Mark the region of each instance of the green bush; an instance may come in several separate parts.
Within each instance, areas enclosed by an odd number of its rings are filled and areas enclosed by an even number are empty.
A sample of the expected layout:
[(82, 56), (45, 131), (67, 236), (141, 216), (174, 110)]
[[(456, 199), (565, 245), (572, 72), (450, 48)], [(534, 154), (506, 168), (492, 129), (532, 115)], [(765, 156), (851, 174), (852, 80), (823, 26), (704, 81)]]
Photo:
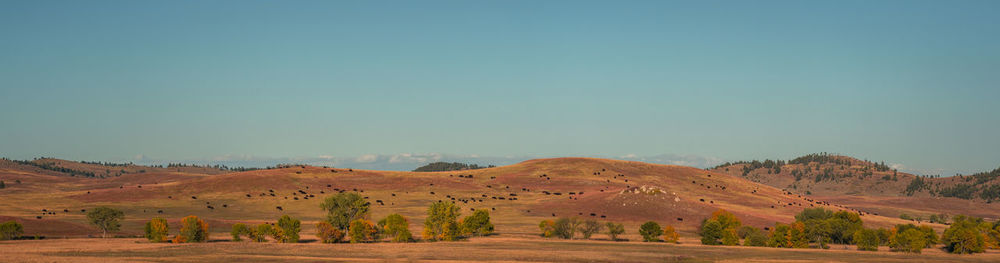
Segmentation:
[(738, 236), (738, 234), (735, 229), (729, 229), (723, 230), (722, 241), (722, 245), (731, 246), (736, 246), (740, 245), (740, 240)]
[(278, 221), (277, 226), (281, 231), (281, 238), (277, 241), (284, 243), (298, 243), (299, 239), (299, 233), (301, 230), (301, 223), (299, 219), (294, 219), (287, 215), (283, 215)]
[(607, 231), (608, 229), (608, 234), (612, 241), (614, 241), (618, 240), (618, 236), (624, 234), (625, 230), (623, 224), (611, 222), (607, 222), (606, 225)]
[(751, 246), (762, 247), (767, 245), (768, 239), (767, 235), (762, 231), (758, 229), (752, 228), (757, 231), (751, 231), (745, 235), (744, 246)]
[(433, 202), (427, 212), (428, 215), (424, 222), (424, 227), (422, 235), (425, 240), (432, 241), (455, 241), (459, 236), (459, 225), (457, 221), (460, 214), (460, 208), (452, 202)]
[(231, 235), (233, 241), (242, 241), (241, 236), (246, 235), (248, 235), (250, 231), (249, 227), (242, 223), (236, 223), (232, 225)]
[(408, 220), (404, 217), (398, 214), (391, 214), (379, 222), (379, 224), (383, 230), (382, 231), (386, 236), (392, 237), (392, 242), (408, 242), (412, 239), (412, 235), (409, 229), (409, 224)]
[(896, 234), (892, 239), (890, 243), (890, 250), (893, 251), (903, 252), (920, 253), (925, 246), (926, 245), (925, 236), (920, 230), (914, 228), (910, 228)]
[(555, 221), (554, 228), (554, 236), (564, 239), (571, 239), (575, 237), (576, 230), (581, 223), (579, 218), (574, 217), (572, 218), (560, 218)]
[(269, 224), (260, 224), (254, 229), (250, 233), (250, 239), (256, 242), (267, 242), (267, 237), (271, 235), (273, 231), (273, 227)]
[(479, 209), (474, 211), (472, 215), (465, 217), (461, 222), (462, 232), (464, 235), (475, 236), (485, 236), (494, 233), (494, 225), (491, 223), (490, 218), (489, 211), (485, 209)]
[(945, 246), (945, 249), (951, 253), (960, 254), (965, 254), (980, 253), (984, 252), (985, 246), (985, 239), (980, 230), (980, 226), (984, 223), (982, 219), (978, 218), (971, 218), (963, 215), (953, 217), (953, 223), (944, 232), (942, 236), (942, 242)]
[(863, 251), (877, 251), (880, 243), (878, 231), (871, 229), (862, 229), (855, 232), (853, 239), (857, 245), (857, 249)]
[(599, 232), (603, 228), (602, 224), (595, 220), (585, 220), (580, 226), (578, 230), (581, 234), (584, 239), (589, 239), (594, 234)]
[(642, 235), (644, 242), (656, 242), (660, 241), (660, 237), (663, 233), (661, 226), (657, 223), (653, 221), (648, 221), (640, 226), (639, 232), (641, 236)]
[(702, 223), (701, 227), (699, 232), (702, 237), (701, 240), (702, 244), (709, 245), (717, 245), (721, 244), (720, 239), (722, 239), (724, 230), (722, 225), (719, 221), (715, 220), (708, 219)]
[(353, 220), (366, 218), (368, 214), (370, 205), (359, 193), (342, 193), (326, 198), (320, 206), (323, 210), (328, 212), (327, 217), (327, 222), (341, 230), (348, 229)]
[(10, 240), (19, 238), (23, 233), (23, 225), (15, 221), (8, 221), (0, 224), (0, 240)]
[(373, 239), (376, 232), (374, 225), (370, 221), (362, 219), (357, 219), (350, 223), (349, 231), (349, 235), (351, 238), (350, 243), (356, 243), (367, 242)]

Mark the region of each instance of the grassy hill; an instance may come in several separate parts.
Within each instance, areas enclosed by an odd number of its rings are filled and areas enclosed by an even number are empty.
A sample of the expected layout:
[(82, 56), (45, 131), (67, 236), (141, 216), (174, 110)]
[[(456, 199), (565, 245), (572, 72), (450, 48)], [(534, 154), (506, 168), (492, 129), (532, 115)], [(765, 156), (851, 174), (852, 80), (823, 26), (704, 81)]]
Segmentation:
[[(651, 220), (675, 226), (683, 235), (691, 237), (702, 219), (718, 209), (726, 209), (736, 214), (747, 224), (763, 228), (778, 222), (788, 222), (805, 207), (818, 207), (859, 212), (869, 227), (887, 226), (907, 222), (883, 211), (917, 209), (916, 214), (938, 209), (934, 203), (911, 207), (919, 197), (895, 196), (861, 196), (861, 200), (832, 196), (810, 196), (768, 185), (764, 180), (751, 180), (738, 174), (728, 176), (724, 167), (708, 170), (689, 167), (592, 158), (555, 158), (531, 160), (507, 166), (461, 171), (435, 172), (411, 172), (360, 170), (308, 166), (302, 165), (243, 172), (228, 172), (161, 168), (104, 178), (74, 177), (29, 165), (12, 164), (8, 161), (0, 165), (0, 179), (8, 183), (8, 188), (0, 190), (0, 220), (15, 219), (25, 224), (26, 235), (83, 236), (98, 232), (86, 225), (83, 210), (105, 205), (123, 209), (127, 215), (121, 234), (138, 234), (143, 223), (156, 215), (174, 222), (187, 215), (197, 215), (208, 220), (213, 232), (228, 232), (230, 224), (238, 222), (251, 223), (271, 222), (285, 214), (302, 219), (304, 235), (312, 235), (314, 224), (326, 216), (318, 206), (325, 197), (341, 191), (356, 191), (372, 202), (372, 218), (380, 218), (391, 213), (399, 213), (411, 219), (411, 229), (418, 232), (428, 204), (438, 201), (456, 202), (467, 214), (473, 209), (490, 209), (499, 233), (514, 235), (536, 235), (538, 221), (566, 216), (573, 216), (625, 223), (628, 229), (635, 229), (643, 222)], [(952, 205), (939, 209), (952, 214), (977, 210), (980, 216), (996, 218), (996, 204), (976, 203), (972, 205)], [(59, 160), (48, 160), (63, 168), (98, 170), (91, 165)], [(795, 164), (781, 170), (802, 169), (808, 164)], [(862, 163), (853, 163), (851, 167), (862, 167)], [(906, 184), (903, 177), (897, 183)]]
[(747, 161), (727, 163), (708, 170), (782, 189), (791, 192), (894, 217), (904, 215), (927, 219), (930, 214), (970, 214), (990, 218), (997, 218), (996, 213), (980, 211), (983, 206), (991, 207), (994, 200), (1000, 198), (1000, 170), (968, 176), (941, 177), (933, 176), (920, 176), (898, 171), (889, 167), (883, 162), (861, 160), (848, 156), (824, 154), (807, 155), (786, 161), (781, 160)]

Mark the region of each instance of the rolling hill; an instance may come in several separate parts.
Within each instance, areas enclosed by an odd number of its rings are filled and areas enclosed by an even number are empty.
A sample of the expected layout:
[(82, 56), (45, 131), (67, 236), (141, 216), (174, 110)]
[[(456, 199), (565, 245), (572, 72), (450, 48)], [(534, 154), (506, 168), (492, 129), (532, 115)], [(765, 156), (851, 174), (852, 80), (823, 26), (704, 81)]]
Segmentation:
[[(799, 193), (801, 189), (787, 190), (769, 185), (767, 181), (725, 172), (725, 167), (707, 170), (690, 167), (593, 158), (553, 158), (531, 160), (512, 165), (472, 170), (439, 172), (411, 172), (360, 170), (301, 165), (242, 172), (227, 172), (216, 169), (174, 169), (138, 166), (129, 168), (138, 172), (102, 178), (70, 176), (66, 173), (5, 160), (0, 162), (0, 180), (7, 182), (8, 187), (0, 190), (0, 221), (11, 219), (23, 222), (27, 235), (67, 236), (87, 236), (98, 232), (86, 225), (84, 210), (103, 205), (119, 208), (127, 214), (121, 235), (139, 234), (144, 222), (157, 215), (173, 222), (187, 215), (197, 215), (208, 220), (213, 232), (228, 232), (230, 224), (238, 222), (255, 223), (272, 221), (285, 214), (302, 219), (305, 233), (313, 233), (312, 226), (326, 216), (319, 206), (323, 198), (337, 192), (356, 191), (372, 202), (372, 218), (380, 218), (391, 213), (399, 213), (411, 219), (413, 230), (418, 231), (430, 202), (456, 202), (466, 213), (473, 209), (489, 209), (499, 232), (512, 235), (536, 235), (538, 221), (569, 216), (625, 223), (631, 229), (648, 220), (674, 225), (683, 235), (693, 236), (700, 221), (719, 208), (729, 210), (751, 225), (770, 228), (776, 222), (788, 222), (805, 207), (820, 207), (858, 212), (868, 226), (877, 227), (909, 222), (892, 215), (892, 211), (911, 211), (915, 213), (964, 213), (995, 218), (998, 205), (981, 203), (958, 204), (970, 201), (954, 198), (885, 195), (842, 196)], [(46, 158), (46, 163), (75, 170), (101, 171), (101, 164), (87, 164)], [(940, 202), (926, 203), (920, 198), (935, 198)], [(893, 183), (906, 184), (907, 174)], [(945, 225), (931, 224), (940, 230)]]
[(996, 219), (997, 215), (991, 211), (983, 211), (982, 206), (991, 207), (994, 200), (1000, 199), (1000, 169), (968, 176), (939, 177), (935, 176), (920, 176), (898, 171), (880, 162), (861, 160), (847, 156), (820, 153), (807, 155), (786, 161), (781, 160), (747, 161), (728, 163), (708, 169), (713, 172), (721, 173), (778, 188), (787, 191), (894, 217), (904, 215), (927, 219), (932, 214), (967, 214)]

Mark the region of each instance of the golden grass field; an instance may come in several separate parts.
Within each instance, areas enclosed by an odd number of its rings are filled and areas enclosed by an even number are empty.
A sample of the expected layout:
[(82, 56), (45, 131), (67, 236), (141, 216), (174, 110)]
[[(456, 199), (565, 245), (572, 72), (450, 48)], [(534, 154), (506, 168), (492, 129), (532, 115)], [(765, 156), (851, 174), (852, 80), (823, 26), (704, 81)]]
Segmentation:
[[(467, 171), (439, 172), (395, 172), (302, 166), (234, 173), (207, 172), (197, 169), (155, 169), (101, 179), (69, 177), (10, 163), (0, 163), (0, 177), (9, 187), (0, 191), (0, 221), (14, 220), (24, 224), (26, 236), (45, 236), (46, 240), (0, 241), (0, 251), (14, 261), (118, 261), (272, 261), (284, 259), (302, 259), (306, 261), (404, 261), (411, 260), (471, 261), (606, 261), (610, 262), (703, 261), (850, 261), (873, 262), (950, 260), (992, 262), (1000, 260), (995, 252), (970, 256), (949, 256), (936, 249), (928, 249), (921, 255), (880, 252), (860, 252), (849, 249), (811, 250), (698, 246), (696, 229), (701, 220), (720, 208), (731, 211), (746, 224), (761, 228), (773, 226), (775, 222), (791, 222), (803, 208), (814, 207), (855, 211), (859, 208), (836, 203), (838, 196), (825, 199), (794, 194), (736, 176), (689, 167), (591, 158), (536, 159), (509, 166)], [(428, 204), (439, 201), (455, 201), (467, 215), (471, 209), (489, 209), (498, 235), (454, 243), (376, 244), (264, 244), (221, 242), (198, 244), (151, 244), (136, 238), (91, 239), (101, 233), (87, 224), (83, 210), (105, 205), (125, 211), (126, 217), (121, 230), (113, 235), (135, 237), (141, 234), (143, 224), (154, 217), (167, 218), (174, 235), (180, 218), (193, 214), (207, 221), (215, 240), (224, 241), (233, 223), (260, 224), (288, 215), (302, 220), (302, 238), (307, 242), (314, 240), (315, 224), (326, 217), (318, 204), (338, 190), (360, 193), (372, 202), (371, 217), (374, 221), (394, 212), (408, 217), (411, 231), (419, 234)], [(676, 227), (685, 242), (679, 245), (600, 241), (564, 241), (539, 238), (538, 221), (567, 216), (624, 223), (628, 239), (639, 240), (637, 227), (646, 220)], [(865, 227), (886, 227), (911, 221), (864, 213)], [(914, 209), (911, 202), (881, 202), (885, 197), (849, 197), (888, 209)], [(99, 166), (69, 162), (75, 169), (102, 170)], [(939, 233), (947, 226), (930, 223)], [(989, 210), (995, 206), (975, 206)]]

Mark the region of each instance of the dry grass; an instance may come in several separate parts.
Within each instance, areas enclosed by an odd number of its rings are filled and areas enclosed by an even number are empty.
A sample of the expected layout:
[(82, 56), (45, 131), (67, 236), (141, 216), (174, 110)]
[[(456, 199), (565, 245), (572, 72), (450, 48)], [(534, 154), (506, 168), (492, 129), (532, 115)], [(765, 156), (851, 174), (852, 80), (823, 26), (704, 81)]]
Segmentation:
[(311, 262), (458, 262), (479, 261), (502, 262), (752, 262), (911, 262), (915, 261), (954, 262), (998, 262), (1000, 253), (994, 252), (976, 255), (950, 255), (935, 249), (928, 249), (921, 255), (885, 252), (862, 252), (835, 247), (829, 250), (728, 247), (715, 247), (687, 244), (593, 241), (571, 241), (544, 239), (536, 237), (516, 237), (495, 236), (458, 242), (421, 243), (330, 244), (310, 243), (290, 244), (235, 242), (215, 242), (196, 244), (152, 244), (140, 239), (65, 239), (30, 241), (0, 241), (0, 252), (8, 262), (71, 262), (90, 261), (113, 262), (266, 262), (293, 260)]

